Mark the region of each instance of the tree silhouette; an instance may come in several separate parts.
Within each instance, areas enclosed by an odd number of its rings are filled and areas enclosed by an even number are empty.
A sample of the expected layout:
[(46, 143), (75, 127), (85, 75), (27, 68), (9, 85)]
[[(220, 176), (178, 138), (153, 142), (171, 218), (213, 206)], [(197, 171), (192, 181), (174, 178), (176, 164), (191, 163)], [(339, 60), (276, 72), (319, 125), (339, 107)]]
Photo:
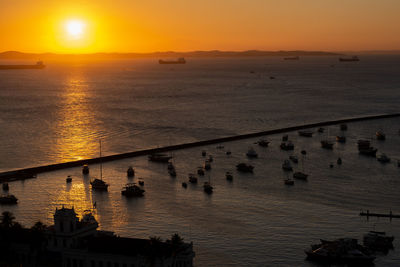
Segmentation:
[(14, 216), (11, 212), (7, 211), (5, 211), (2, 213), (1, 220), (1, 227), (5, 228), (9, 228), (13, 226), (16, 223), (14, 222), (15, 218)]

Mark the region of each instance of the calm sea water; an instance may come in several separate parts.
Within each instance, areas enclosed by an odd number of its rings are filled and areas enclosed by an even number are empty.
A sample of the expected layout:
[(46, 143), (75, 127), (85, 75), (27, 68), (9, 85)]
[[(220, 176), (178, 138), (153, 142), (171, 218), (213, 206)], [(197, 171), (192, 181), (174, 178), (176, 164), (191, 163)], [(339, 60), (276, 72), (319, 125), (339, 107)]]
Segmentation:
[[(400, 213), (400, 170), (397, 166), (400, 141), (400, 118), (349, 124), (346, 144), (337, 144), (331, 152), (320, 148), (320, 139), (338, 134), (338, 126), (331, 126), (325, 134), (307, 138), (298, 137), (296, 133), (289, 133), (296, 146), (294, 155), (303, 149), (308, 151), (304, 166), (311, 176), (308, 182), (295, 181), (295, 187), (286, 187), (282, 182), (287, 175), (281, 169), (282, 161), (292, 153), (278, 150), (281, 136), (270, 136), (270, 148), (257, 147), (252, 140), (225, 143), (223, 151), (212, 146), (173, 152), (178, 175), (175, 179), (169, 177), (165, 166), (149, 162), (143, 157), (106, 163), (103, 167), (104, 179), (111, 184), (108, 194), (100, 194), (90, 191), (89, 180), (99, 174), (99, 166), (92, 165), (90, 177), (82, 177), (80, 167), (41, 174), (35, 179), (10, 183), (10, 192), (19, 197), (19, 205), (11, 207), (0, 206), (0, 211), (10, 210), (23, 225), (29, 226), (39, 219), (50, 225), (55, 208), (63, 204), (73, 206), (79, 213), (97, 203), (96, 215), (102, 229), (114, 231), (123, 236), (140, 237), (161, 236), (164, 240), (177, 231), (188, 241), (194, 241), (196, 266), (317, 266), (306, 261), (303, 250), (320, 239), (347, 237), (361, 238), (364, 233), (373, 229), (385, 231), (396, 236), (395, 247), (400, 247), (400, 220), (358, 218), (360, 209), (382, 212)], [(111, 154), (141, 149), (340, 118), (399, 111), (400, 56), (366, 56), (358, 63), (339, 63), (335, 57), (306, 57), (298, 61), (284, 61), (280, 58), (210, 59), (188, 59), (188, 64), (180, 66), (158, 65), (155, 60), (136, 60), (62, 63), (48, 62), (45, 70), (0, 71), (0, 171), (93, 157), (99, 154), (98, 141), (102, 138), (103, 154)], [(392, 163), (381, 165), (376, 159), (359, 156), (355, 144), (358, 138), (373, 138), (377, 129), (384, 129), (388, 139), (383, 142), (373, 141), (373, 145), (392, 158)], [(119, 192), (127, 181), (126, 168), (132, 164), (138, 173), (133, 182), (140, 177), (145, 181), (146, 197), (127, 201)], [(215, 159), (211, 170), (197, 185), (182, 189), (181, 183), (204, 162), (200, 152), (205, 148)], [(376, 266), (399, 266), (400, 251), (396, 250), (377, 258)], [(256, 167), (253, 175), (236, 173), (233, 166), (242, 161), (249, 161)], [(201, 183), (209, 179), (216, 188), (211, 196), (203, 194)], [(256, 147), (259, 159), (247, 160), (245, 154), (249, 146)], [(229, 170), (233, 171), (234, 181), (228, 184), (223, 174)], [(343, 158), (343, 166), (328, 167), (339, 156)], [(65, 185), (66, 175), (73, 175), (72, 185)], [(231, 157), (224, 154), (227, 149), (232, 151)]]

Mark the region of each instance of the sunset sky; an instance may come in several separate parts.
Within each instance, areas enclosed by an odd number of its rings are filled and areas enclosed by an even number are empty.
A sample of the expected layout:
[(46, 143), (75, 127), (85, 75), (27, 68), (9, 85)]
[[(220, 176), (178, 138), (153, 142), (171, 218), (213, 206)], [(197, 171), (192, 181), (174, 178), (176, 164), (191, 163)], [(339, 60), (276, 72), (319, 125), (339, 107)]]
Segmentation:
[(67, 1), (33, 0), (0, 0), (0, 51), (15, 50), (26, 52), (91, 53), (96, 52), (147, 52), (172, 50), (177, 51), (208, 50), (247, 50), (251, 49), (268, 50), (318, 50), (333, 51), (356, 50), (385, 50), (400, 49), (400, 0), (203, 0), (199, 1), (179, 0), (109, 0), (83, 1), (71, 0)]

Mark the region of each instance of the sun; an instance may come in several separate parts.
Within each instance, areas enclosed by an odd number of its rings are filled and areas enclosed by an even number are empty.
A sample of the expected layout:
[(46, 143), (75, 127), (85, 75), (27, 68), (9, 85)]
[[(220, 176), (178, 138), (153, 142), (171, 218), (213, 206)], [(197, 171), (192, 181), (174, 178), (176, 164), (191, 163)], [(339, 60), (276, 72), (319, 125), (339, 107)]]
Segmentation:
[(79, 20), (70, 20), (65, 23), (66, 28), (66, 31), (69, 36), (75, 38), (79, 38), (83, 36), (85, 28), (85, 24), (83, 21)]

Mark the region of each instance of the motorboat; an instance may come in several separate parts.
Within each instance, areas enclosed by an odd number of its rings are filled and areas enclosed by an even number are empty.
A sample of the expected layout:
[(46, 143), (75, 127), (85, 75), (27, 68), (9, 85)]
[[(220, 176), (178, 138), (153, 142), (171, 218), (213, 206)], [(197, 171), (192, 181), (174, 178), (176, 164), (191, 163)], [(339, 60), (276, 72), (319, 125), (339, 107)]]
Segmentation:
[(307, 137), (311, 137), (313, 136), (313, 132), (309, 130), (302, 130), (298, 131), (299, 136)]
[(386, 136), (383, 131), (378, 131), (377, 130), (376, 135), (377, 140), (385, 140), (386, 138)]
[(293, 163), (298, 163), (298, 161), (299, 161), (297, 156), (293, 155), (290, 155), (289, 158)]
[(292, 171), (293, 169), (289, 160), (286, 159), (286, 161), (285, 159), (282, 165), (282, 169), (286, 171)]
[(145, 190), (142, 189), (134, 183), (129, 183), (125, 185), (121, 192), (121, 194), (127, 197), (142, 197), (144, 194)]
[(149, 161), (164, 163), (168, 163), (169, 161), (169, 160), (173, 157), (166, 154), (158, 153), (154, 153), (156, 154), (152, 154), (148, 156)]
[(83, 165), (82, 169), (82, 173), (85, 175), (89, 174), (89, 168), (87, 164)]
[(232, 181), (233, 180), (233, 176), (231, 172), (226, 172), (225, 177), (226, 175), (226, 179), (229, 181)]
[(308, 175), (302, 172), (298, 171), (299, 172), (295, 172), (293, 175), (293, 178), (304, 180), (307, 180), (308, 176)]
[(363, 155), (376, 157), (377, 149), (372, 147), (368, 147), (370, 148), (362, 148), (360, 149), (359, 147), (359, 153)]
[(106, 182), (101, 179), (97, 179), (97, 178), (91, 181), (90, 182), (92, 189), (99, 191), (106, 191), (108, 190), (108, 186), (109, 186)]
[(8, 194), (10, 195), (0, 196), (0, 204), (4, 204), (8, 205), (17, 204), (18, 200), (14, 195), (12, 195)]
[(250, 147), (248, 150), (248, 153), (247, 151), (246, 156), (250, 158), (254, 158), (258, 157), (258, 155), (256, 151), (255, 152), (254, 148)]
[(2, 186), (3, 191), (8, 191), (9, 189), (9, 184), (6, 182), (5, 181), (2, 185)]
[(364, 266), (372, 264), (375, 259), (375, 257), (371, 255), (369, 251), (365, 246), (359, 245), (357, 239), (345, 238), (332, 241), (321, 240), (321, 244), (311, 245), (311, 248), (305, 251), (308, 260), (315, 261), (328, 264), (337, 263), (342, 263), (360, 266)]
[(287, 150), (286, 151), (290, 150), (294, 150), (294, 144), (290, 141), (285, 141), (287, 142), (283, 142), (280, 144), (280, 148), (283, 150)]
[(391, 160), (386, 154), (382, 153), (381, 155), (377, 157), (377, 160), (382, 163), (389, 163)]
[(134, 168), (132, 166), (129, 166), (128, 170), (127, 168), (127, 176), (130, 177), (134, 177), (135, 173)]
[(268, 146), (270, 142), (264, 139), (262, 139), (258, 141), (257, 144), (262, 147), (268, 147)]
[(345, 143), (346, 141), (346, 136), (340, 135), (341, 136), (336, 136), (336, 141), (340, 143)]
[(254, 167), (252, 165), (244, 163), (240, 163), (236, 165), (237, 170), (241, 172), (253, 172)]
[(203, 188), (204, 192), (207, 192), (205, 193), (209, 194), (213, 193), (213, 188), (210, 183), (211, 182), (204, 182)]
[(393, 248), (393, 244), (394, 236), (387, 236), (385, 232), (369, 231), (368, 233), (363, 236), (363, 245), (373, 251), (378, 251), (387, 252), (388, 250)]
[(348, 128), (347, 124), (340, 124), (340, 130), (342, 131), (346, 131)]
[(205, 173), (203, 167), (198, 167), (197, 174), (201, 176), (204, 176)]
[(189, 174), (189, 182), (194, 184), (197, 183), (198, 179), (197, 178), (194, 174)]
[(66, 179), (66, 183), (71, 183), (72, 182), (72, 178), (69, 174)]
[(334, 142), (333, 144), (331, 141), (327, 140), (322, 140), (321, 143), (321, 147), (327, 149), (333, 149)]

